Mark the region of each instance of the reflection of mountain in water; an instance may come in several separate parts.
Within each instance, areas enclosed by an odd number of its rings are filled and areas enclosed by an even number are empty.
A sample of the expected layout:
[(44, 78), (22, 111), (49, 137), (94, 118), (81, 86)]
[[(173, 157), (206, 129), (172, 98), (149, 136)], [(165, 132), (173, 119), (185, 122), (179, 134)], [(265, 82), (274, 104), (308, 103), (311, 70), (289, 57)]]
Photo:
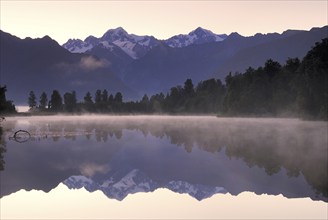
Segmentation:
[[(28, 129), (32, 136), (41, 136), (48, 135), (46, 139), (24, 143), (24, 146), (8, 141), (10, 151), (6, 153), (7, 165), (0, 183), (2, 187), (1, 195), (7, 195), (20, 189), (40, 189), (48, 191), (64, 180), (71, 188), (90, 187), (72, 180), (72, 176), (88, 176), (95, 188), (89, 190), (101, 189), (107, 196), (119, 199), (125, 198), (127, 192), (152, 191), (157, 187), (166, 187), (177, 192), (191, 193), (191, 188), (210, 187), (203, 190), (205, 195), (191, 194), (198, 199), (205, 198), (218, 185), (234, 195), (244, 191), (252, 191), (256, 193), (281, 194), (290, 198), (305, 197), (326, 200), (328, 195), (326, 123), (322, 122), (309, 122), (286, 119), (230, 119), (210, 117), (160, 117), (142, 116), (120, 117), (106, 117), (88, 116), (90, 117), (31, 118)], [(131, 170), (135, 170), (138, 177), (129, 178), (137, 184), (127, 190), (118, 190), (114, 183), (119, 183)], [(304, 178), (313, 189), (302, 186)], [(130, 167), (120, 175), (116, 174), (123, 167)], [(74, 186), (68, 183), (74, 181)], [(168, 146), (181, 146), (172, 148)], [(138, 182), (139, 177), (142, 181)]]
[(91, 192), (98, 190), (102, 191), (106, 196), (119, 200), (123, 200), (127, 195), (139, 192), (152, 192), (158, 188), (166, 188), (179, 193), (186, 193), (195, 198), (201, 200), (210, 197), (216, 193), (225, 193), (227, 192), (224, 188), (220, 187), (214, 187), (206, 186), (198, 184), (191, 184), (184, 181), (169, 181), (166, 185), (162, 185), (150, 179), (146, 174), (139, 170), (135, 169), (120, 178), (116, 178), (114, 175), (107, 180), (103, 180), (99, 183), (91, 179), (84, 176), (72, 176), (67, 179), (63, 182), (66, 185), (71, 189), (79, 189), (83, 187)]

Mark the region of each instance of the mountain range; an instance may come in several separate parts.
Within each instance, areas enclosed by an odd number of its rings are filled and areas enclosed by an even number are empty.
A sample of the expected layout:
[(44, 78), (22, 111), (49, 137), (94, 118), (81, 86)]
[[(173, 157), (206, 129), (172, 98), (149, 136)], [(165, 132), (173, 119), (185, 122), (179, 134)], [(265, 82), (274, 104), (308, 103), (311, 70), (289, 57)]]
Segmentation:
[(130, 194), (141, 192), (152, 192), (159, 188), (165, 188), (169, 189), (174, 192), (180, 193), (184, 193), (188, 194), (194, 198), (198, 200), (202, 200), (208, 198), (217, 193), (227, 193), (227, 190), (221, 187), (214, 187), (197, 184), (193, 184), (183, 181), (171, 181), (163, 185), (150, 179), (146, 174), (136, 168), (126, 173), (122, 176), (119, 176), (116, 174), (104, 180), (96, 181), (90, 178), (83, 176), (72, 176), (62, 182), (69, 188), (72, 189), (77, 189), (84, 188), (91, 192), (98, 190), (102, 191), (108, 198), (116, 199), (120, 201)]
[(187, 78), (191, 78), (195, 84), (200, 81), (210, 78), (220, 78), (222, 81), (229, 72), (243, 71), (250, 66), (257, 68), (270, 58), (283, 64), (289, 57), (302, 59), (315, 43), (328, 36), (328, 25), (320, 28), (313, 28), (309, 31), (297, 30), (288, 30), (282, 33), (257, 34), (253, 36), (245, 37), (235, 32), (228, 35), (224, 34), (217, 34), (202, 28), (198, 28), (185, 35), (181, 34), (172, 37), (166, 40), (159, 40), (152, 36), (140, 36), (128, 33), (122, 28), (110, 29), (101, 37), (88, 36), (84, 41), (79, 39), (71, 39), (61, 46), (48, 36), (38, 39), (21, 39), (4, 32), (0, 32), (1, 53), (0, 57), (1, 65), (0, 84), (7, 85), (8, 91), (7, 96), (17, 104), (25, 103), (30, 90), (34, 90), (38, 94), (45, 90), (49, 96), (53, 89), (57, 89), (62, 92), (74, 90), (80, 95), (79, 99), (84, 96), (87, 91), (94, 93), (96, 89), (106, 89), (112, 93), (119, 91), (123, 93), (124, 99), (139, 99), (145, 92), (149, 95), (160, 92), (168, 92), (171, 87), (183, 83)]
[(142, 57), (148, 53), (151, 49), (157, 46), (162, 42), (169, 46), (173, 48), (179, 48), (188, 46), (192, 45), (196, 45), (213, 42), (223, 41), (227, 36), (226, 34), (218, 35), (208, 30), (199, 27), (193, 31), (186, 35), (180, 34), (163, 41), (161, 41), (152, 36), (138, 36), (133, 34), (129, 34), (121, 27), (116, 28), (108, 30), (101, 38), (97, 38), (92, 35), (88, 37), (83, 41), (79, 39), (69, 39), (65, 44), (61, 45), (68, 50), (73, 53), (82, 53), (87, 52), (94, 53), (92, 48), (99, 47), (104, 48), (108, 50), (113, 51), (118, 47), (130, 57), (133, 59), (138, 59)]

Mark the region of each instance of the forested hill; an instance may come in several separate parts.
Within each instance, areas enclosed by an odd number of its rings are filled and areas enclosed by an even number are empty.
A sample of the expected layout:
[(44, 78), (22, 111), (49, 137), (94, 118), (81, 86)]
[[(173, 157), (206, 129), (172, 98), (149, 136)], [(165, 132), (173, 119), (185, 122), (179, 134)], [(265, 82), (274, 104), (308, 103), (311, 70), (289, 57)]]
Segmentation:
[(296, 58), (287, 60), (283, 67), (278, 63), (271, 60), (267, 61), (264, 66), (257, 69), (249, 68), (242, 74), (229, 74), (226, 78), (226, 91), (222, 107), (224, 112), (234, 115), (239, 114), (266, 114), (275, 115), (292, 114), (298, 116), (309, 118), (318, 118), (327, 120), (328, 82), (328, 38), (324, 38), (321, 43), (317, 43), (307, 54), (301, 62)]

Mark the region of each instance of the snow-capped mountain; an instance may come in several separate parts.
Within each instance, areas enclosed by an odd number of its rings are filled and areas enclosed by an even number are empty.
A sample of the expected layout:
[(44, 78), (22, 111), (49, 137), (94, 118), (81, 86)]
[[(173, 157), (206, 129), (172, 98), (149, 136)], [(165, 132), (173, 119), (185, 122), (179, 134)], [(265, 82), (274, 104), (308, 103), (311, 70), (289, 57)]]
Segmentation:
[(157, 39), (156, 39), (152, 36), (139, 36), (132, 34), (128, 34), (123, 28), (119, 27), (120, 28), (112, 29), (108, 30), (100, 39), (100, 41), (111, 42), (116, 45), (118, 46), (131, 57), (135, 59), (137, 59), (145, 55), (148, 51), (159, 43)]
[(98, 181), (82, 176), (72, 176), (67, 179), (63, 182), (68, 188), (73, 189), (78, 189), (83, 187), (89, 191), (92, 192), (97, 190), (101, 190), (107, 197), (116, 199), (122, 201), (127, 195), (139, 192), (151, 192), (159, 188), (166, 188), (178, 193), (186, 193), (198, 200), (201, 200), (212, 196), (217, 193), (225, 193), (227, 192), (224, 188), (220, 187), (216, 187), (206, 186), (198, 184), (193, 184), (183, 181), (171, 181), (166, 184), (160, 184), (153, 180), (149, 178), (146, 174), (139, 170), (135, 169), (122, 176), (118, 178), (114, 175), (104, 180)]
[(145, 55), (150, 49), (159, 44), (159, 41), (152, 36), (139, 36), (132, 34), (128, 34), (123, 28), (119, 27), (120, 28), (112, 29), (108, 30), (101, 38), (97, 38), (93, 36), (87, 37), (84, 41), (77, 39), (70, 39), (62, 46), (73, 53), (81, 53), (89, 51), (94, 47), (101, 44), (105, 47), (108, 47), (108, 49), (113, 49), (110, 45), (114, 44), (120, 48), (128, 55), (133, 59), (137, 59)]
[[(83, 53), (89, 51), (96, 46), (102, 43), (105, 47), (111, 44), (115, 45), (122, 49), (127, 55), (134, 59), (138, 59), (142, 57), (151, 49), (159, 44), (159, 40), (152, 36), (140, 36), (132, 34), (127, 33), (121, 26), (117, 28), (108, 30), (102, 37), (98, 38), (91, 36), (88, 37), (83, 41), (79, 39), (70, 39), (62, 46), (73, 53)], [(186, 35), (177, 35), (170, 38), (162, 42), (171, 47), (177, 47), (179, 48), (188, 46), (194, 44), (201, 44), (211, 42), (215, 42), (222, 41), (228, 36), (224, 34), (222, 35), (217, 35), (210, 31), (199, 27), (193, 31)]]
[(62, 45), (63, 47), (73, 53), (83, 53), (93, 48), (94, 45), (91, 44), (85, 41), (83, 41), (79, 39), (69, 39), (66, 43)]
[(214, 187), (197, 184), (191, 184), (187, 182), (181, 181), (171, 181), (166, 185), (165, 189), (166, 187), (172, 191), (179, 193), (187, 193), (198, 200), (202, 200), (203, 199), (208, 198), (217, 193), (227, 193), (227, 190), (222, 187)]
[(122, 201), (128, 194), (132, 194), (138, 192), (149, 192), (153, 191), (158, 188), (158, 184), (147, 177), (145, 174), (138, 170), (134, 169), (122, 177), (117, 179), (117, 176), (112, 176), (108, 179), (101, 181), (97, 182), (89, 178), (82, 176), (72, 176), (67, 179), (63, 182), (66, 185), (71, 189), (78, 189), (83, 187), (89, 191), (92, 192), (97, 190), (101, 190), (107, 197), (116, 199)]
[(195, 44), (202, 44), (212, 42), (216, 42), (225, 40), (228, 36), (226, 34), (218, 35), (208, 30), (198, 27), (198, 28), (190, 32), (189, 34), (185, 35), (182, 34), (174, 36), (166, 40), (165, 41), (166, 44), (171, 47), (177, 47), (179, 48), (184, 47)]

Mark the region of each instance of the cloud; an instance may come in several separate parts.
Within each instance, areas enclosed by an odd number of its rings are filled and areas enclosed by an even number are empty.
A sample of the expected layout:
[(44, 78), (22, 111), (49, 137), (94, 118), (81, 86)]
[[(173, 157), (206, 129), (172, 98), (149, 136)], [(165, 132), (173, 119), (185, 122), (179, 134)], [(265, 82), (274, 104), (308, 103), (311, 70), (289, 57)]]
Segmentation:
[(101, 165), (93, 163), (85, 163), (79, 166), (81, 174), (87, 177), (91, 177), (95, 175), (93, 174), (100, 173), (107, 173), (110, 169), (108, 165)]
[(95, 71), (95, 70), (107, 67), (110, 65), (110, 62), (104, 59), (98, 59), (92, 56), (83, 56), (80, 60), (79, 62), (73, 63), (69, 63), (63, 62), (56, 65), (56, 68), (60, 68), (58, 69), (63, 70), (67, 73), (72, 73), (84, 71), (82, 72), (88, 72)]
[(82, 57), (79, 63), (79, 68), (82, 68), (80, 69), (91, 71), (108, 66), (110, 64), (105, 60), (98, 60), (95, 58), (91, 56), (86, 56), (88, 57)]

